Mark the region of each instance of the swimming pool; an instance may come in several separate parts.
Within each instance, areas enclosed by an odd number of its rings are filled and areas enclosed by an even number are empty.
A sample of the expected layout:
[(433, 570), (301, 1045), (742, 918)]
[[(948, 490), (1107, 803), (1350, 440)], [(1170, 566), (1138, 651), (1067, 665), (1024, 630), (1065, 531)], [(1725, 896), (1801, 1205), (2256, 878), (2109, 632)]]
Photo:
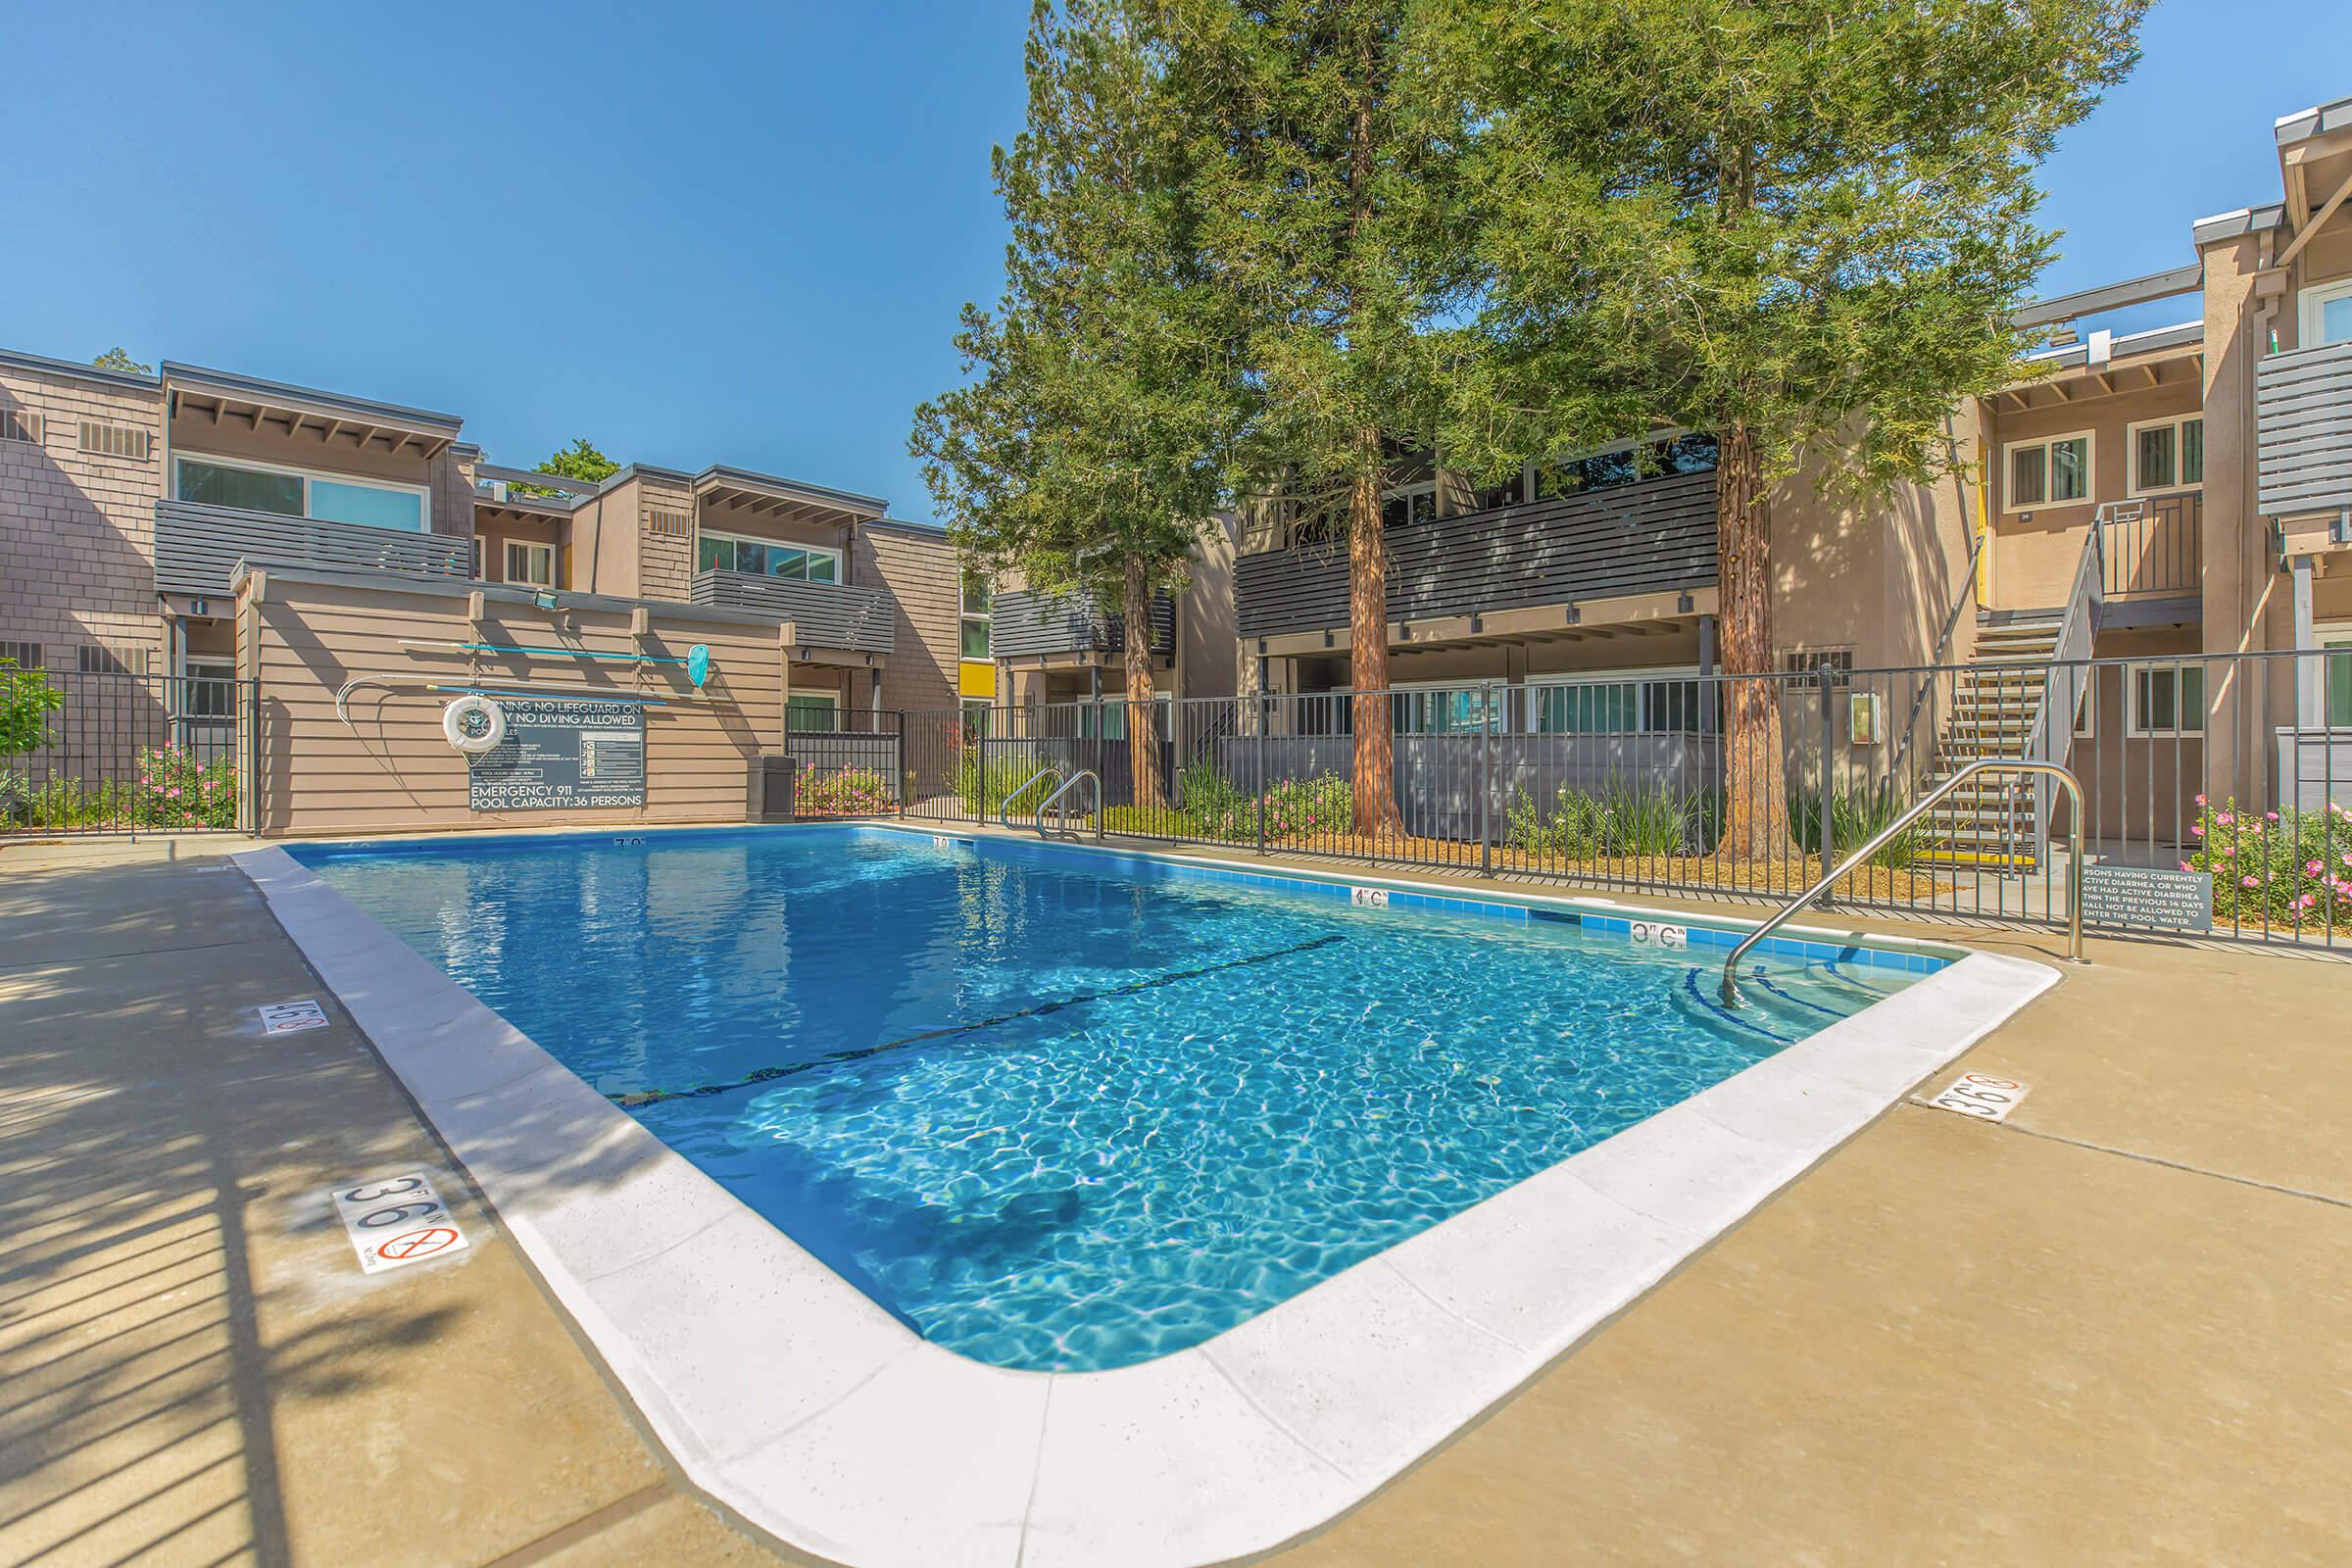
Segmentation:
[(1636, 946), (1627, 923), (1508, 905), (1356, 907), (1347, 890), (1050, 847), (839, 827), (296, 848), (295, 858), (916, 1334), (976, 1360), (1028, 1370), (1092, 1371), (1132, 1365), (1196, 1346), (1904, 988), (1941, 960), (1786, 943), (1759, 967), (1752, 1008), (1729, 1015), (1710, 1000), (1721, 948)]

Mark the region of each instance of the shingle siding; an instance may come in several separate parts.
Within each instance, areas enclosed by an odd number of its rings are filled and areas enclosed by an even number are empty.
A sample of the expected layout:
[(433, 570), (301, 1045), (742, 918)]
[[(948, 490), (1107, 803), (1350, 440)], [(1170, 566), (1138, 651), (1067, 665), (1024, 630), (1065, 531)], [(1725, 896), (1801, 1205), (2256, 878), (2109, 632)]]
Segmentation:
[(897, 644), (883, 674), (883, 708), (910, 710), (954, 710), (960, 636), (960, 576), (954, 549), (943, 535), (932, 537), (906, 529), (859, 527), (854, 541), (853, 581), (887, 588), (897, 603)]
[[(41, 643), (53, 667), (72, 667), (75, 648), (97, 645), (159, 653), (163, 645), (152, 567), (153, 507), (162, 494), (162, 399), (159, 391), (0, 365), (0, 408), (40, 415), (40, 442), (0, 441), (0, 637)], [(124, 458), (80, 449), (80, 426), (84, 418), (138, 432), (145, 456)]]

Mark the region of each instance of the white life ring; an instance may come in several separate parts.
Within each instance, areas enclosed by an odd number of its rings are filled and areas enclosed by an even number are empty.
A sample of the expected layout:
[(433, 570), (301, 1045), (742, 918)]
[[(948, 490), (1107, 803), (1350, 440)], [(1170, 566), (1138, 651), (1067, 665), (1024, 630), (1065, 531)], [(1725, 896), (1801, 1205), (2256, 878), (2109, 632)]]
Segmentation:
[(506, 720), (502, 709), (487, 698), (474, 693), (457, 698), (446, 706), (442, 722), (446, 740), (459, 752), (469, 755), (480, 755), (492, 750), (503, 740), (506, 730)]

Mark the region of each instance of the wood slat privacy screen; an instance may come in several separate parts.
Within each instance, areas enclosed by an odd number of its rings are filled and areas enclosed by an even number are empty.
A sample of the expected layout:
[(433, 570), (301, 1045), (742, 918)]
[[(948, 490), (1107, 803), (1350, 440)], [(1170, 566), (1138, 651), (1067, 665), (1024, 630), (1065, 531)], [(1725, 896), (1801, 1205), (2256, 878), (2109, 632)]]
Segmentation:
[[(467, 621), (466, 592), (389, 582), (360, 587), (271, 573), (257, 604), (248, 578), (238, 613), (239, 673), (260, 677), (259, 831), (268, 836), (645, 823), (733, 823), (745, 820), (747, 766), (754, 756), (781, 751), (784, 736), (782, 660), (774, 626), (702, 619), (686, 607), (657, 612), (643, 644), (631, 639), (627, 608), (566, 607), (561, 625), (529, 604), (491, 597), (480, 624)], [(448, 744), (441, 727), (443, 710), (458, 694), (420, 689), (424, 682), (496, 688), (503, 683), (535, 696), (649, 697), (663, 703), (646, 710), (646, 804), (643, 808), (472, 812), (467, 806), (468, 760)], [(678, 663), (645, 665), (560, 656), (481, 655), (413, 646), (419, 642), (463, 642), (683, 658), (698, 642), (710, 650), (712, 674), (699, 697)], [(357, 686), (347, 699), (348, 725), (335, 715), (336, 689), (358, 674), (390, 677), (397, 687)]]

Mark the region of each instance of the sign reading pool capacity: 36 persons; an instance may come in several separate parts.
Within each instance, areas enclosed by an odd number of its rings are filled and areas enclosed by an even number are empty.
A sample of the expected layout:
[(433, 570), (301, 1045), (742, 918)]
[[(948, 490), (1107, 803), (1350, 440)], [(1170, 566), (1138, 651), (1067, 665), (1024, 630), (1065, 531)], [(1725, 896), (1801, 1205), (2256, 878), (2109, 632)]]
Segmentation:
[(476, 812), (642, 807), (645, 803), (645, 710), (638, 705), (588, 700), (539, 699), (497, 699), (506, 716), (506, 734), (497, 746), (473, 761), (469, 773), (468, 808)]

